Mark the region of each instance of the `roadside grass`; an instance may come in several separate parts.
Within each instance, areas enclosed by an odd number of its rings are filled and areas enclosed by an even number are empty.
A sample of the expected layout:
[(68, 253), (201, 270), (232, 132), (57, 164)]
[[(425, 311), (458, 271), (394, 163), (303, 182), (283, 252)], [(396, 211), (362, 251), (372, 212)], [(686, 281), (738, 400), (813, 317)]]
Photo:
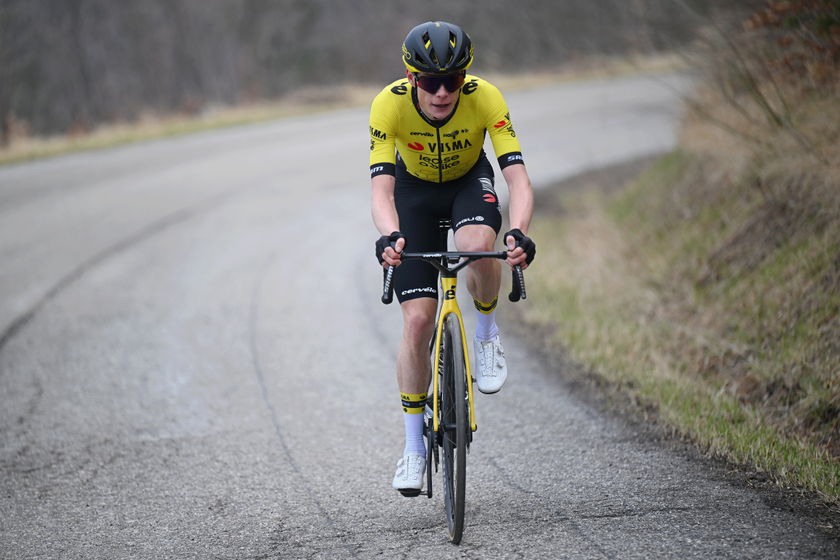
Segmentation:
[[(377, 86), (355, 85), (305, 88), (278, 100), (244, 104), (233, 107), (205, 107), (202, 111), (190, 114), (161, 115), (149, 113), (133, 122), (123, 122), (99, 126), (89, 130), (74, 130), (67, 134), (41, 137), (30, 135), (26, 123), (15, 122), (10, 135), (11, 139), (6, 146), (0, 145), (0, 165), (83, 151), (94, 150), (160, 138), (176, 136), (220, 128), (249, 124), (346, 108), (368, 106), (384, 84)], [(592, 57), (576, 59), (557, 69), (512, 75), (496, 74), (479, 74), (506, 91), (540, 86), (567, 81), (575, 81), (645, 72), (649, 73), (668, 72), (685, 68), (685, 62), (674, 54), (651, 56)]]
[(0, 165), (83, 151), (95, 150), (149, 140), (189, 134), (208, 130), (249, 124), (311, 114), (367, 104), (377, 92), (374, 88), (349, 86), (328, 89), (316, 88), (302, 90), (278, 101), (254, 103), (233, 107), (208, 107), (199, 113), (163, 115), (147, 114), (135, 121), (103, 125), (91, 130), (76, 130), (64, 135), (41, 137), (29, 135), (25, 125), (19, 125), (7, 146), (0, 148)]
[[(717, 143), (727, 157), (681, 149), (662, 158), (619, 192), (604, 192), (600, 185), (552, 195), (559, 199), (544, 207), (562, 207), (562, 213), (537, 212), (528, 235), (551, 242), (540, 243), (539, 263), (529, 271), (530, 295), (525, 321), (553, 332), (552, 338), (612, 389), (628, 395), (643, 412), (653, 410), (671, 431), (693, 440), (710, 455), (767, 473), (780, 485), (817, 492), (827, 503), (840, 504), (840, 349), (840, 216), (823, 197), (773, 198), (756, 186), (768, 165), (743, 150), (733, 151)], [(776, 179), (799, 194), (804, 188), (795, 155), (788, 163), (787, 175)]]

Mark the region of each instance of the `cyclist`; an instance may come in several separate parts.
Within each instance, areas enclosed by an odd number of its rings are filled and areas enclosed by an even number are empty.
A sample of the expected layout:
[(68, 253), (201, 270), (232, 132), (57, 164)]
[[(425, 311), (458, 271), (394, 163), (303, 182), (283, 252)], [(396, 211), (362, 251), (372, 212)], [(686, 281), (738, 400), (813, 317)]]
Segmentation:
[[(505, 101), (496, 87), (465, 72), (474, 60), (471, 38), (456, 25), (443, 22), (426, 22), (409, 31), (402, 48), (407, 75), (384, 88), (373, 101), (370, 115), (372, 203), (373, 222), (382, 235), (376, 243), (376, 255), (383, 267), (395, 264), (394, 286), (403, 314), (403, 333), (397, 357), (397, 378), (404, 413), (406, 444), (392, 487), (416, 495), (422, 488), (426, 464), (423, 438), (424, 408), (431, 377), (428, 343), (434, 332), (437, 303), (437, 272), (432, 265), (421, 261), (400, 261), (401, 250), (438, 252), (447, 249), (440, 246), (439, 220), (450, 219), (457, 251), (492, 251), (502, 224), (501, 209), (494, 186), (494, 172), (483, 149), (485, 134), (489, 134), (509, 191), (509, 218), (512, 229), (502, 238), (510, 252), (506, 264), (526, 268), (534, 258), (535, 244), (526, 236), (533, 209), (533, 192)], [(481, 393), (497, 393), (506, 380), (507, 369), (495, 319), (502, 269), (497, 259), (483, 259), (471, 263), (466, 272), (466, 285), (474, 300), (478, 321), (475, 337), (476, 381)]]

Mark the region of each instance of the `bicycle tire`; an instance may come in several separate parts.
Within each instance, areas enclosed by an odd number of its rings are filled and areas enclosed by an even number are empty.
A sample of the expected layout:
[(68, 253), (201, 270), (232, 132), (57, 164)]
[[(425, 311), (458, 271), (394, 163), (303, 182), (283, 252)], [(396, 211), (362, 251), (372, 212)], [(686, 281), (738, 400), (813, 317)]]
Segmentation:
[(466, 468), (466, 460), (469, 430), (466, 372), (460, 322), (456, 315), (450, 313), (444, 321), (444, 343), (441, 350), (443, 354), (443, 370), (440, 381), (440, 401), (441, 405), (439, 413), (440, 437), (442, 452), (444, 496), (450, 540), (454, 545), (460, 543), (464, 527)]

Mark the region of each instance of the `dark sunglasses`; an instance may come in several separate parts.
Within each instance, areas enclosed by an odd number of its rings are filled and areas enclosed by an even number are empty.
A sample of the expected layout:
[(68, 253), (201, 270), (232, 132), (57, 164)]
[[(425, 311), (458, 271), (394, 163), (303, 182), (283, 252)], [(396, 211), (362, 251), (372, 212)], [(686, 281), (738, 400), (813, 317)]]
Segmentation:
[(442, 84), (448, 93), (453, 93), (461, 88), (465, 80), (464, 74), (446, 75), (425, 75), (421, 76), (415, 73), (415, 83), (422, 89), (432, 94), (436, 94)]

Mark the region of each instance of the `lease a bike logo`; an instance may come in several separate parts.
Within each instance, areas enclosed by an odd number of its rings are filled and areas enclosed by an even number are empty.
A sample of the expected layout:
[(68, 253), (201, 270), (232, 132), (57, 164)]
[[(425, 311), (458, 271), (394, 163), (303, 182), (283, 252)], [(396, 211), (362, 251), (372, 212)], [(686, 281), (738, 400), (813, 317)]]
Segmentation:
[(418, 162), (420, 166), (429, 167), (435, 169), (449, 169), (461, 164), (460, 157), (459, 155), (448, 156), (444, 158), (440, 159), (437, 157), (432, 157), (420, 154)]

